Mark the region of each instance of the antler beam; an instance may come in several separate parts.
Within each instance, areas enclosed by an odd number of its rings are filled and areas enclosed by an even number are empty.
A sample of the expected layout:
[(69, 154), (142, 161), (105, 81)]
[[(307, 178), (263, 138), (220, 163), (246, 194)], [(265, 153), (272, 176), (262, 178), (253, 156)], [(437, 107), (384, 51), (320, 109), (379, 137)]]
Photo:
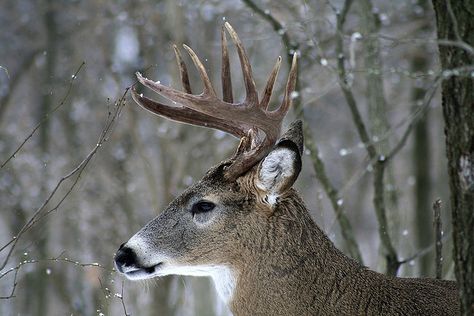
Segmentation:
[[(292, 103), (292, 93), (296, 85), (297, 59), (296, 54), (294, 55), (282, 103), (275, 111), (269, 111), (268, 107), (274, 85), (281, 63), (281, 57), (279, 57), (269, 77), (260, 103), (258, 99), (258, 93), (253, 78), (251, 66), (241, 41), (232, 26), (226, 22), (221, 34), (222, 42), (222, 72), (221, 76), (223, 96), (222, 101), (218, 98), (203, 64), (195, 53), (190, 47), (183, 45), (198, 71), (204, 87), (202, 93), (197, 95), (192, 94), (187, 68), (176, 46), (174, 48), (184, 92), (180, 91), (143, 77), (140, 73), (136, 74), (139, 82), (148, 88), (178, 105), (179, 106), (171, 106), (160, 103), (143, 96), (132, 89), (132, 96), (137, 104), (154, 113), (176, 121), (218, 129), (242, 139), (241, 145), (245, 145), (243, 149), (239, 148), (225, 174), (227, 179), (232, 180), (244, 173), (267, 154), (271, 149), (279, 137), (282, 121)], [(225, 31), (226, 29), (237, 49), (239, 57), (246, 90), (246, 99), (240, 103), (233, 103), (233, 99), (229, 58)]]

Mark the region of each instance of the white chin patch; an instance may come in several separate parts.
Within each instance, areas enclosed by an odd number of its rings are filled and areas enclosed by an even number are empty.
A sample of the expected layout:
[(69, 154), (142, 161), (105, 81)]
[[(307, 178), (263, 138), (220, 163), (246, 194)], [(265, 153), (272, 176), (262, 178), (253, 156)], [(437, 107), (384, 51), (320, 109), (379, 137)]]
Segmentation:
[(150, 273), (144, 270), (140, 269), (132, 272), (127, 272), (123, 274), (127, 277), (127, 279), (135, 281), (136, 280), (141, 280), (153, 278), (157, 276), (158, 275), (154, 273)]
[(171, 266), (164, 263), (152, 268), (145, 269), (135, 268), (129, 268), (129, 271), (124, 270), (125, 276), (130, 280), (140, 280), (169, 275), (175, 275), (207, 277), (211, 277), (215, 285), (218, 294), (225, 303), (229, 302), (232, 297), (235, 288), (236, 280), (233, 272), (229, 267), (222, 265), (207, 265), (185, 266)]
[(157, 265), (145, 268), (143, 267), (138, 267), (134, 265), (130, 266), (126, 266), (126, 265), (121, 267), (121, 273), (125, 275), (129, 280), (138, 280), (149, 279), (154, 277), (159, 276), (159, 271), (162, 264), (157, 264)]

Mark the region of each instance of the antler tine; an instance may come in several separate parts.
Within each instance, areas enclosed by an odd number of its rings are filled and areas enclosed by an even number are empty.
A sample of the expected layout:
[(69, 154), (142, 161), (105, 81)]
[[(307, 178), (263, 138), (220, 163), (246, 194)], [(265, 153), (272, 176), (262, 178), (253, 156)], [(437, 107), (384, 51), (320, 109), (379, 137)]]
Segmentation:
[(204, 93), (210, 94), (214, 96), (215, 96), (215, 93), (211, 82), (208, 76), (204, 66), (198, 57), (195, 53), (190, 47), (185, 44), (183, 44), (183, 46), (186, 50), (190, 56), (195, 66), (199, 73), (204, 85)]
[(223, 102), (233, 103), (233, 96), (232, 89), (231, 74), (229, 57), (227, 45), (227, 41), (224, 26), (221, 30), (222, 52), (222, 69), (221, 74), (222, 84)]
[[(252, 149), (252, 146), (255, 146), (255, 142), (258, 136), (254, 129), (249, 130), (248, 134), (241, 142), (233, 162), (226, 170), (224, 176), (227, 180), (232, 181), (236, 179), (246, 171), (248, 170), (266, 156), (276, 142), (280, 129), (278, 126), (278, 134), (272, 133), (266, 133), (266, 137)], [(241, 150), (240, 146), (243, 147), (248, 147)]]
[(182, 58), (178, 48), (174, 43), (173, 46), (178, 66), (180, 70), (180, 77), (182, 82), (183, 88), (186, 93), (192, 94), (192, 91), (189, 79), (189, 77), (186, 64), (185, 63)]
[(273, 112), (281, 119), (285, 116), (289, 109), (292, 103), (292, 99), (295, 97), (292, 94), (295, 89), (297, 77), (297, 55), (298, 54), (294, 53), (291, 67), (286, 86), (284, 98), (279, 108)]
[(263, 109), (263, 110), (267, 110), (270, 101), (276, 78), (277, 78), (281, 63), (281, 56), (279, 56), (276, 63), (273, 68), (271, 73), (270, 74), (266, 84), (265, 89), (263, 93), (261, 102), (259, 103), (259, 107)]
[(256, 105), (258, 102), (258, 95), (255, 83), (253, 79), (251, 67), (249, 60), (241, 41), (237, 34), (231, 25), (227, 22), (224, 23), (225, 27), (229, 33), (234, 44), (236, 45), (240, 61), (245, 84), (247, 97), (246, 102), (247, 100), (247, 105)]
[(167, 118), (176, 121), (193, 125), (209, 127), (226, 132), (236, 137), (241, 138), (246, 136), (246, 129), (241, 127), (194, 110), (183, 106), (170, 106), (157, 102), (142, 95), (137, 92), (134, 86), (131, 91), (133, 100), (139, 105), (145, 109), (153, 113)]
[(136, 75), (140, 83), (166, 98), (181, 105), (206, 114), (211, 116), (212, 109), (206, 109), (206, 106), (209, 102), (208, 98), (206, 98), (201, 95), (195, 95), (183, 92), (161, 84), (159, 81), (155, 82), (143, 77), (138, 71)]

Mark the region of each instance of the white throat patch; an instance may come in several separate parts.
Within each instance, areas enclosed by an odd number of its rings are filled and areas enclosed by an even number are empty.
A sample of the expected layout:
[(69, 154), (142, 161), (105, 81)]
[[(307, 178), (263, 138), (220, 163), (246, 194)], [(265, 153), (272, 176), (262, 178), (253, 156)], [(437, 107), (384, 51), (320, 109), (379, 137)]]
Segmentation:
[(198, 265), (196, 266), (165, 266), (160, 270), (158, 271), (158, 275), (173, 275), (196, 276), (204, 276), (211, 277), (214, 283), (217, 292), (219, 296), (226, 304), (229, 303), (232, 298), (236, 283), (236, 278), (232, 269), (224, 265)]
[(215, 269), (211, 276), (213, 280), (217, 292), (220, 297), (226, 304), (229, 303), (232, 298), (235, 289), (236, 281), (234, 274), (230, 268), (223, 266), (219, 266), (221, 267)]

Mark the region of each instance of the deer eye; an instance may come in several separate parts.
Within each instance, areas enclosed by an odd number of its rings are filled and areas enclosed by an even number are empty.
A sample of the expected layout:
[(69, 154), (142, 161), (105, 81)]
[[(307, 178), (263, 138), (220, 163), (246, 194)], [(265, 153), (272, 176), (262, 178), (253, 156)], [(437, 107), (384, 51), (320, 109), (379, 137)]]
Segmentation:
[(207, 201), (199, 201), (193, 205), (191, 212), (194, 214), (192, 215), (196, 214), (208, 212), (212, 211), (214, 209), (215, 205), (214, 203)]

